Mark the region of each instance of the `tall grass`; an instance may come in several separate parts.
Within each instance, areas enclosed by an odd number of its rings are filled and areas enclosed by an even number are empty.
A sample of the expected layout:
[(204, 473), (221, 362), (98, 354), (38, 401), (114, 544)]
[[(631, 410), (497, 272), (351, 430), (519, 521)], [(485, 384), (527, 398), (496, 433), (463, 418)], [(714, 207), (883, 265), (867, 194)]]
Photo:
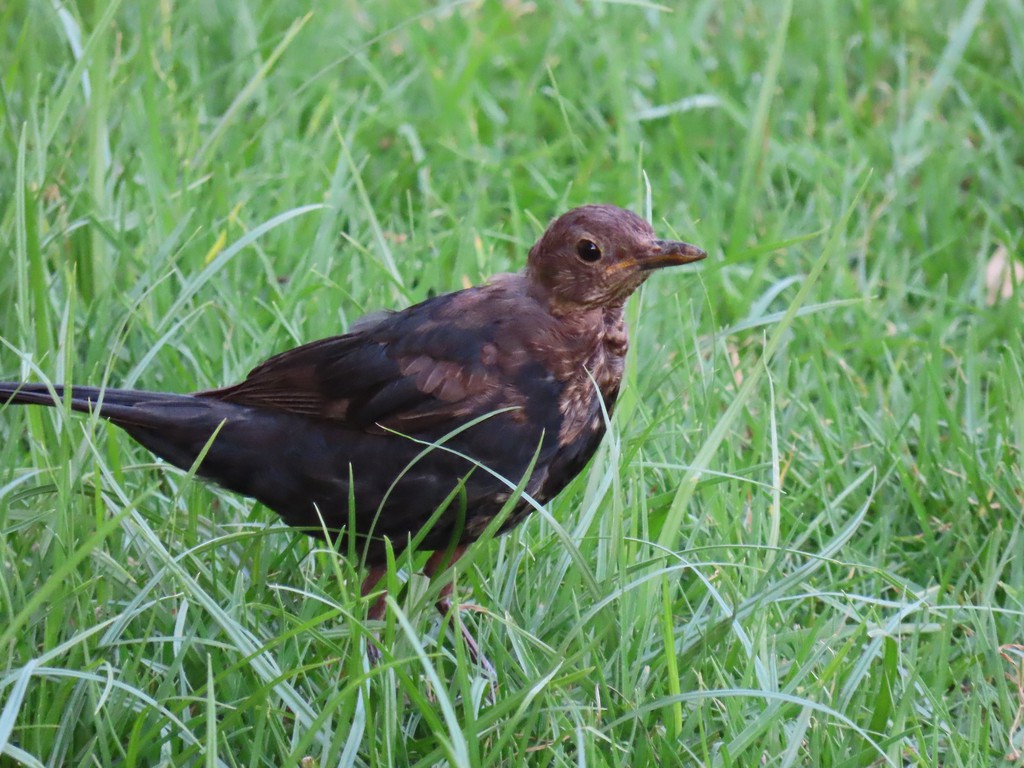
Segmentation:
[[(29, 765), (916, 765), (1022, 764), (1024, 389), (1020, 278), (985, 271), (997, 253), (1020, 259), (1024, 226), (1024, 7), (1019, 0), (887, 4), (866, 2), (452, 2), (413, 8), (407, 3), (198, 2), (45, 4), (15, 0), (0, 8), (0, 377), (188, 391), (232, 382), (273, 351), (340, 331), (365, 311), (402, 305), (518, 267), (550, 217), (581, 202), (612, 202), (650, 214), (658, 232), (700, 244), (712, 254), (697, 272), (657, 275), (631, 303), (631, 367), (609, 436), (587, 472), (515, 533), (479, 547), (457, 572), (458, 597), (477, 606), (440, 625), (432, 606), (437, 591), (409, 566), (396, 571), (380, 666), (366, 664), (367, 616), (354, 563), (287, 530), (269, 511), (159, 463), (106, 423), (60, 410), (0, 408), (0, 762)], [(498, 671), (496, 689), (470, 660), (451, 622), (469, 623)], [(1006, 278), (1011, 296), (990, 300), (991, 280)]]

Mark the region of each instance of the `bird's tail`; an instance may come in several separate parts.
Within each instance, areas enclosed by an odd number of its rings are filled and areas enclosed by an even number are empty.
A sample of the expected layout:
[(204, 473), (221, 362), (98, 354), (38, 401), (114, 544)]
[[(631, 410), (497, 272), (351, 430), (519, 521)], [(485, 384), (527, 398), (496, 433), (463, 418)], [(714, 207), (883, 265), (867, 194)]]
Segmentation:
[(11, 382), (0, 382), (0, 406), (14, 404), (60, 406), (67, 399), (72, 410), (85, 413), (95, 413), (120, 425), (155, 426), (153, 422), (154, 413), (151, 409), (139, 407), (159, 402), (164, 405), (186, 407), (196, 401), (191, 396), (133, 390), (109, 389), (86, 386), (66, 387), (58, 384), (51, 389), (44, 384)]
[[(57, 406), (67, 401), (73, 411), (96, 413), (124, 430), (150, 451), (181, 468), (188, 470), (208, 446), (209, 452), (198, 472), (240, 492), (255, 495), (244, 475), (250, 465), (247, 461), (258, 462), (245, 451), (257, 451), (264, 445), (260, 442), (261, 434), (269, 443), (282, 440), (287, 430), (272, 417), (260, 421), (249, 418), (249, 409), (213, 398), (183, 394), (80, 386), (54, 386), (52, 390), (45, 385), (0, 381), (0, 409), (6, 404)], [(244, 464), (241, 478), (236, 477), (235, 464)], [(211, 439), (223, 430), (225, 434), (210, 447)]]
[[(68, 387), (0, 381), (0, 412), (6, 404), (57, 406), (68, 403), (73, 411), (96, 414), (121, 428), (152, 453), (188, 472), (194, 465), (198, 474), (238, 493), (252, 496), (283, 515), (287, 520), (306, 521), (312, 512), (308, 501), (310, 490), (334, 469), (327, 461), (332, 454), (327, 450), (337, 432), (295, 415), (226, 402), (208, 393), (194, 395), (81, 386)], [(343, 498), (347, 498), (347, 485), (342, 485)]]

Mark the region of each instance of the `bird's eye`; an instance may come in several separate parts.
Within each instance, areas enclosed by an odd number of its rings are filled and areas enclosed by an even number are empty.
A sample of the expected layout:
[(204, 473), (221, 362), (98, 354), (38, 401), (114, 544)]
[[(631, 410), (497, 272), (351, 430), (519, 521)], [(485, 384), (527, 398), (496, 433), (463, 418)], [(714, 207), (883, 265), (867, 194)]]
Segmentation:
[(601, 249), (593, 241), (586, 239), (582, 239), (577, 243), (576, 250), (578, 257), (585, 262), (592, 263), (599, 261), (602, 256)]

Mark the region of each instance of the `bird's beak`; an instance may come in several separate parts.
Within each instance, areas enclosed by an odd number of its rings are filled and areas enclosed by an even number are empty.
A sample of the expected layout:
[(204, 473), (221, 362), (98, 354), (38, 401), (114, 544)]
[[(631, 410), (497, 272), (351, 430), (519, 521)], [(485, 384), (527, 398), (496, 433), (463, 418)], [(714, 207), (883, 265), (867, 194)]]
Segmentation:
[(641, 272), (646, 272), (665, 267), (687, 264), (706, 258), (706, 252), (696, 246), (684, 242), (661, 240), (652, 240), (649, 246), (636, 257), (621, 260), (606, 268), (606, 273), (619, 272), (625, 270), (635, 270)]
[(661, 268), (692, 263), (706, 258), (706, 252), (698, 247), (684, 242), (661, 240), (654, 240), (649, 248), (636, 259), (636, 266), (642, 271), (648, 271)]

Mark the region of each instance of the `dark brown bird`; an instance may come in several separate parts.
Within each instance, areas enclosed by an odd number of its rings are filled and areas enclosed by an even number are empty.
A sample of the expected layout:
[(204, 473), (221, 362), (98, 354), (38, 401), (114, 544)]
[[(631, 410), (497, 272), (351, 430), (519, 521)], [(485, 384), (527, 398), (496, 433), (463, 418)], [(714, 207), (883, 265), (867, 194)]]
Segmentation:
[[(497, 275), (482, 285), (432, 298), (406, 309), (362, 319), (346, 334), (309, 343), (269, 358), (235, 386), (188, 395), (75, 386), (70, 389), (70, 408), (84, 412), (97, 411), (159, 457), (187, 470), (210, 444), (196, 473), (230, 490), (253, 497), (311, 536), (322, 536), (323, 523), (343, 548), (353, 536), (369, 570), (362, 592), (367, 595), (385, 571), (385, 537), (399, 553), (463, 482), (462, 487), (421, 541), (418, 549), (435, 552), (425, 568), (430, 576), (445, 562), (454, 562), (498, 514), (532, 464), (524, 491), (540, 504), (550, 500), (579, 473), (595, 451), (606, 428), (602, 407), (611, 414), (619, 391), (628, 341), (622, 305), (655, 269), (697, 261), (707, 254), (691, 244), (658, 239), (646, 220), (615, 206), (592, 205), (574, 209), (555, 220), (530, 251), (525, 272)], [(0, 383), (0, 403), (52, 405), (68, 391), (38, 384)], [(500, 528), (503, 533), (522, 521), (531, 508), (520, 499)], [(382, 598), (370, 609), (371, 618), (383, 615)], [(437, 608), (449, 611), (448, 586)], [(474, 641), (467, 635), (468, 649), (480, 658)]]

